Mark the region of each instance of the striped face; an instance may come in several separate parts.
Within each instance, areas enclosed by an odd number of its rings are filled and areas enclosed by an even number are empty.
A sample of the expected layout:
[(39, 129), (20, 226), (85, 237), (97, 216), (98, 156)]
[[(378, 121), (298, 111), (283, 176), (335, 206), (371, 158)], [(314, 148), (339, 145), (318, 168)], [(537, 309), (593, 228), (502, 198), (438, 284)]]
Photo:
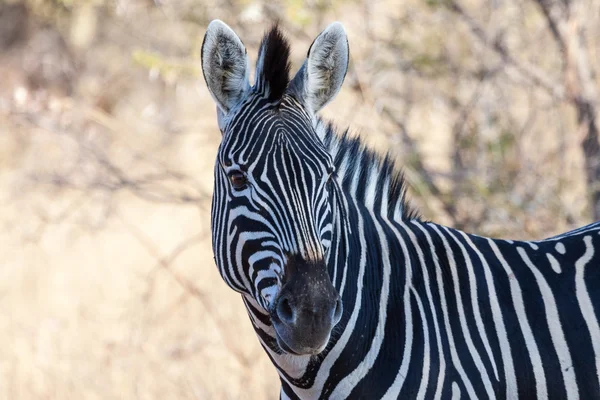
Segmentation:
[[(338, 186), (335, 180), (333, 162), (314, 129), (315, 113), (337, 91), (327, 86), (331, 82), (341, 85), (340, 71), (326, 69), (339, 64), (337, 56), (330, 60), (320, 49), (332, 52), (348, 47), (342, 27), (334, 24), (321, 44), (318, 37), (309, 53), (309, 58), (291, 83), (288, 78), (289, 62), (289, 46), (278, 29), (274, 27), (263, 40), (258, 57), (255, 86), (247, 84), (248, 66), (245, 50), (238, 37), (223, 22), (217, 21), (209, 26), (202, 49), (203, 72), (209, 88), (216, 102), (220, 129), (223, 135), (215, 166), (215, 184), (212, 208), (213, 249), (216, 263), (223, 278), (231, 288), (245, 295), (249, 312), (267, 315), (279, 350), (292, 354), (317, 354), (327, 346), (332, 328), (340, 320), (342, 309), (341, 300), (331, 282), (327, 265)], [(322, 65), (311, 65), (311, 55), (314, 51), (318, 60)], [(347, 52), (343, 67), (347, 66)]]
[[(309, 117), (292, 97), (286, 97), (276, 105), (253, 94), (224, 126), (224, 134), (215, 165), (215, 189), (213, 199), (213, 248), (216, 261), (222, 276), (231, 288), (248, 295), (267, 311), (278, 334), (279, 347), (289, 352), (300, 354), (318, 352), (327, 344), (331, 327), (340, 319), (341, 307), (337, 294), (331, 283), (325, 262), (331, 239), (333, 205), (331, 191), (334, 185), (332, 161), (314, 132)], [(303, 325), (301, 318), (308, 319), (315, 309), (320, 322), (312, 332), (312, 337), (306, 338), (301, 330), (285, 330), (289, 326)]]
[(274, 104), (258, 95), (250, 95), (224, 127), (223, 140), (219, 149), (215, 166), (215, 186), (213, 198), (213, 243), (216, 260), (223, 278), (234, 290), (252, 295), (263, 308), (269, 308), (283, 283), (286, 263), (289, 258), (323, 262), (331, 239), (332, 203), (329, 195), (333, 181), (333, 167), (331, 159), (314, 132), (309, 117), (292, 97), (288, 97)]

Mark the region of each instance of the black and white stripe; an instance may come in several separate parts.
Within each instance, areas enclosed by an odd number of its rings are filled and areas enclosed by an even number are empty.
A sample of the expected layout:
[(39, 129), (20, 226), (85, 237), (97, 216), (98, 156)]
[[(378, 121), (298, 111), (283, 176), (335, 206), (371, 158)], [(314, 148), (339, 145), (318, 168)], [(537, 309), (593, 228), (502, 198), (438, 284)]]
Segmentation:
[[(216, 163), (212, 218), (214, 260), (227, 284), (241, 293), (256, 333), (281, 376), (281, 398), (449, 399), (520, 398), (584, 399), (600, 397), (600, 222), (545, 240), (533, 242), (498, 240), (469, 234), (420, 219), (405, 202), (404, 181), (391, 159), (379, 156), (346, 134), (339, 134), (315, 115), (339, 90), (348, 61), (346, 36), (338, 23), (327, 28), (312, 45), (305, 63), (291, 83), (287, 76), (287, 42), (276, 28), (266, 35), (259, 53), (257, 85), (239, 84), (248, 67), (230, 68), (231, 63), (245, 62), (245, 48), (230, 48), (240, 40), (222, 22), (211, 23), (203, 51), (203, 70), (210, 90), (217, 102), (223, 138)], [(300, 264), (313, 266), (303, 272), (315, 280), (304, 296), (314, 296), (325, 283), (309, 275), (322, 265), (343, 305), (343, 313), (328, 337), (327, 345), (315, 352), (293, 353), (283, 345), (276, 325), (281, 294)], [(232, 171), (244, 173), (248, 183), (237, 190), (230, 181)], [(237, 73), (232, 84), (220, 86), (219, 79)], [(222, 61), (227, 54), (235, 59)]]

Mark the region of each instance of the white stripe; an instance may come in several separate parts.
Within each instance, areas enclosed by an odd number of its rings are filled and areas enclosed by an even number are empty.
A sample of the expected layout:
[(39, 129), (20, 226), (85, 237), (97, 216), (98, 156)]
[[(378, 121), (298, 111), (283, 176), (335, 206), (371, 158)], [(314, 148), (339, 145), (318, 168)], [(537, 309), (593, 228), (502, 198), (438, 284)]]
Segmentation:
[(534, 266), (526, 252), (522, 247), (518, 247), (517, 250), (521, 257), (534, 275), (542, 296), (549, 330), (554, 347), (559, 360), (568, 399), (579, 399), (579, 394), (573, 364), (568, 346), (565, 339), (554, 296), (550, 287), (546, 281), (542, 273)]
[(560, 273), (562, 272), (561, 267), (559, 263), (553, 255), (549, 253), (546, 254), (546, 255), (550, 264), (552, 268), (556, 273)]
[[(242, 268), (241, 264), (238, 267), (237, 261), (232, 260), (230, 251), (232, 244), (237, 232), (237, 226), (234, 226), (231, 234), (227, 236), (227, 253), (226, 251), (227, 258), (228, 272), (227, 276), (229, 279), (230, 287), (232, 284), (242, 289), (250, 290), (251, 288), (249, 286), (245, 286), (242, 282), (239, 281), (234, 272), (234, 268), (238, 268), (238, 274)], [(231, 218), (227, 226), (231, 226)], [(239, 254), (234, 254), (234, 256), (237, 260), (238, 255)], [(236, 248), (236, 253), (238, 252), (237, 247)], [(244, 281), (247, 282), (247, 279)]]
[[(466, 268), (469, 278), (469, 282), (472, 306), (477, 329), (493, 369), (497, 381), (498, 379), (498, 372), (495, 360), (483, 322), (479, 305), (478, 291), (475, 274), (474, 273), (474, 267), (470, 257), (464, 245), (458, 239), (448, 228), (444, 228), (449, 236), (452, 237), (461, 250), (464, 259), (466, 263)], [(493, 286), (493, 279), (490, 274), (486, 274), (486, 281)], [(490, 293), (491, 301), (496, 297)], [(490, 381), (490, 390), (493, 390)], [(466, 238), (465, 234), (461, 232), (464, 238)], [(483, 368), (485, 368), (482, 363)]]
[(489, 244), (497, 258), (503, 267), (509, 280), (511, 294), (517, 317), (533, 369), (534, 376), (536, 383), (536, 392), (539, 398), (547, 398), (548, 395), (545, 376), (539, 351), (526, 315), (523, 298), (522, 291), (519, 284), (512, 271), (496, 244), (492, 239), (488, 239)]
[(416, 299), (421, 319), (423, 322), (423, 330), (424, 338), (423, 336), (424, 346), (424, 354), (423, 367), (421, 375), (421, 382), (416, 398), (418, 400), (424, 400), (429, 380), (429, 376), (431, 361), (431, 356), (429, 328), (426, 315), (424, 309), (422, 302), (416, 290), (411, 285), (411, 290)]
[[(343, 213), (340, 213), (339, 220), (342, 223), (340, 227), (340, 235), (345, 235), (344, 241), (346, 241), (345, 249), (347, 253), (341, 256), (348, 260), (349, 260), (351, 247), (347, 242), (352, 232), (351, 231), (350, 225), (344, 217)], [(366, 242), (362, 229), (364, 228), (364, 223), (359, 212), (358, 215), (358, 227), (361, 246), (361, 255), (365, 250), (364, 246)], [(342, 298), (344, 292), (347, 279), (348, 268), (344, 262), (344, 267), (342, 267), (342, 281), (340, 287), (339, 294)], [(341, 188), (336, 195), (343, 206), (347, 213), (349, 208), (346, 196), (343, 196)], [(343, 229), (346, 232), (342, 233)]]
[[(596, 371), (600, 384), (600, 327), (594, 315), (594, 307), (589, 296), (584, 278), (585, 268), (590, 262), (594, 255), (594, 249), (592, 245), (592, 236), (585, 236), (584, 241), (586, 246), (586, 250), (583, 256), (577, 260), (575, 264), (576, 272), (575, 276), (576, 296), (582, 313), (589, 331), (596, 361)], [(593, 267), (599, 268), (598, 263)]]
[(371, 369), (376, 360), (381, 348), (385, 334), (385, 328), (387, 317), (387, 311), (391, 269), (387, 239), (372, 210), (370, 212), (371, 217), (377, 231), (378, 237), (377, 241), (381, 246), (381, 259), (383, 263), (383, 274), (382, 285), (379, 303), (378, 318), (377, 326), (375, 330), (375, 335), (371, 343), (369, 350), (359, 365), (350, 373), (341, 380), (331, 395), (332, 399), (346, 398), (350, 395), (351, 391), (367, 374)]
[[(447, 303), (444, 290), (444, 278), (442, 275), (442, 270), (439, 264), (439, 259), (428, 231), (418, 225), (417, 225), (424, 233), (427, 239), (429, 245), (433, 252), (432, 256), (436, 272), (436, 278), (438, 287), (438, 291), (441, 301), (441, 307), (444, 319), (444, 324), (450, 350), (452, 363), (466, 387), (470, 397), (473, 399), (477, 398), (473, 387), (462, 366), (456, 347), (454, 340), (454, 336), (450, 326)], [(435, 225), (430, 225), (439, 235), (441, 234)]]
[(452, 385), (452, 400), (457, 400), (461, 399), (461, 393), (460, 388), (456, 382), (453, 382)]
[[(461, 297), (459, 280), (457, 271), (456, 258), (448, 242), (446, 237), (439, 229), (437, 225), (431, 225), (433, 229), (437, 232), (443, 243), (445, 248), (454, 286), (454, 297), (457, 303), (457, 307), (461, 329), (470, 354), (480, 374), (480, 377), (489, 398), (494, 398), (492, 385), (480, 355), (474, 343), (468, 326), (465, 312)], [(471, 397), (475, 397), (475, 394), (468, 393)]]
[[(426, 291), (427, 297), (430, 307), (430, 313), (433, 319), (436, 338), (436, 342), (438, 350), (439, 363), (439, 370), (436, 390), (434, 396), (434, 400), (440, 400), (445, 378), (446, 364), (442, 344), (438, 316), (431, 290), (432, 285), (430, 282), (428, 269), (425, 262), (422, 248), (412, 230), (403, 224), (401, 224), (405, 229), (411, 239), (419, 257), (419, 262), (422, 267), (421, 272), (423, 275), (423, 283)], [(413, 225), (414, 225), (422, 231), (426, 232), (420, 224), (416, 221), (411, 221)], [(429, 240), (428, 244), (429, 248), (434, 248)], [(435, 259), (435, 253), (431, 256)]]
[(507, 335), (502, 312), (498, 299), (494, 282), (493, 275), (485, 258), (479, 249), (466, 234), (461, 232), (465, 240), (476, 253), (481, 261), (484, 271), (485, 279), (488, 284), (489, 296), (493, 320), (496, 329), (502, 360), (504, 367), (504, 373), (506, 381), (507, 395), (507, 399), (517, 399), (518, 390), (511, 351), (510, 342)]
[(389, 191), (389, 177), (386, 177), (383, 184), (381, 205), (379, 213), (385, 218), (387, 218), (388, 213)]
[[(373, 213), (375, 203), (375, 199), (377, 194), (377, 183), (379, 172), (375, 165), (371, 165), (371, 166), (367, 168), (366, 174), (366, 178), (365, 199), (364, 201), (365, 207)], [(382, 213), (381, 210), (377, 210), (378, 214), (386, 218), (387, 213)], [(387, 253), (383, 253), (384, 257), (388, 255)], [(373, 214), (373, 220), (377, 219)]]
[[(409, 252), (405, 242), (396, 227), (390, 224), (389, 226), (393, 231), (398, 242), (401, 246), (405, 261), (405, 271), (406, 275), (403, 298), (405, 319), (404, 327), (405, 329), (405, 340), (402, 355), (402, 361), (398, 373), (382, 399), (387, 400), (397, 399), (401, 390), (407, 374), (412, 354), (413, 334), (413, 328), (412, 313), (410, 307), (410, 290), (415, 290), (412, 287), (412, 269), (411, 260), (408, 256)], [(425, 342), (427, 347), (425, 355), (427, 364), (429, 364), (428, 333), (427, 331)], [(422, 380), (428, 380), (428, 369), (426, 375), (422, 375)], [(424, 329), (426, 329), (426, 322), (424, 319)], [(420, 309), (423, 318), (422, 307)], [(419, 303), (421, 302), (415, 294)]]

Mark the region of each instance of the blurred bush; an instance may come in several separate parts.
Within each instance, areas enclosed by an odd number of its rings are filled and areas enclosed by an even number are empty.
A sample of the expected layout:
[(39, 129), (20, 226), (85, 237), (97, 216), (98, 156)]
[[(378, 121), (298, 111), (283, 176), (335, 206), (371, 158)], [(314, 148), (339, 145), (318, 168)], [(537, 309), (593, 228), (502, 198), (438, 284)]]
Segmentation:
[(255, 338), (238, 297), (222, 284), (212, 260), (209, 226), (212, 163), (220, 139), (212, 101), (199, 75), (199, 52), (205, 27), (214, 17), (226, 21), (243, 38), (253, 61), (262, 35), (272, 22), (279, 21), (291, 40), (294, 69), (300, 65), (313, 38), (329, 21), (342, 20), (349, 34), (352, 60), (344, 89), (323, 114), (342, 128), (349, 126), (374, 148), (391, 151), (405, 170), (411, 198), (426, 218), (481, 234), (536, 240), (600, 218), (600, 165), (597, 122), (600, 51), (600, 4), (595, 0), (573, 2), (448, 0), (438, 1), (315, 1), (69, 0), (1, 1), (0, 6), (0, 178), (0, 242), (6, 251), (0, 257), (0, 396), (8, 398), (277, 398), (276, 374)]

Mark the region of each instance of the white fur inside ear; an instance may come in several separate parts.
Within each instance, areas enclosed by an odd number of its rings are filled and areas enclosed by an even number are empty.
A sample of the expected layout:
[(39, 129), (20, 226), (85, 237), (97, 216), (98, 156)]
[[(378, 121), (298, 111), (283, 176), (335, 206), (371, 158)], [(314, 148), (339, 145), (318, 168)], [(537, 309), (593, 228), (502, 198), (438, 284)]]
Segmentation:
[(249, 62), (245, 47), (239, 38), (232, 29), (220, 20), (213, 20), (209, 25), (206, 32), (201, 53), (203, 74), (209, 90), (215, 101), (222, 111), (226, 113), (242, 99), (250, 88), (249, 79)]
[(307, 96), (306, 101), (314, 113), (315, 113), (333, 99), (340, 89), (344, 79), (348, 67), (349, 51), (347, 37), (343, 25), (338, 22), (334, 22), (327, 27), (315, 40), (310, 49), (307, 61), (307, 65), (305, 89)]

